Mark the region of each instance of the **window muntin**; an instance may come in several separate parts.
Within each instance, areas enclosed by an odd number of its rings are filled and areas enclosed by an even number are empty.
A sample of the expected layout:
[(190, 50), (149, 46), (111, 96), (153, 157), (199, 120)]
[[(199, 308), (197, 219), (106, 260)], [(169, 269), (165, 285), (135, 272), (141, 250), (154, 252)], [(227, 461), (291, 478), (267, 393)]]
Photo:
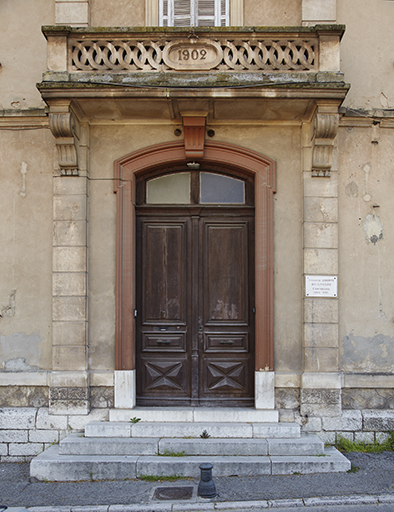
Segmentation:
[(229, 8), (229, 4), (230, 0), (159, 0), (159, 25), (164, 27), (169, 26), (181, 27), (186, 26), (228, 26), (230, 17)]

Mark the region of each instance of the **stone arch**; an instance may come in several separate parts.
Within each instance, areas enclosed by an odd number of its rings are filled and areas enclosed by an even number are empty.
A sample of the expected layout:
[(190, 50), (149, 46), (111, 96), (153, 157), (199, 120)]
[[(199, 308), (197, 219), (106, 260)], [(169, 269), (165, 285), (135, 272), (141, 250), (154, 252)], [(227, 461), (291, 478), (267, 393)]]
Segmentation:
[[(166, 166), (186, 165), (187, 161), (183, 141), (155, 145), (129, 154), (114, 162), (114, 191), (117, 195), (116, 259), (116, 325), (115, 360), (116, 370), (135, 370), (135, 333), (134, 328), (135, 290), (135, 211), (136, 177), (144, 173)], [(276, 190), (276, 169), (274, 161), (258, 153), (232, 144), (206, 141), (203, 158), (198, 161), (204, 164), (212, 164), (248, 172), (254, 175), (255, 197), (255, 222), (256, 312), (256, 337), (255, 370), (273, 370), (273, 195)]]

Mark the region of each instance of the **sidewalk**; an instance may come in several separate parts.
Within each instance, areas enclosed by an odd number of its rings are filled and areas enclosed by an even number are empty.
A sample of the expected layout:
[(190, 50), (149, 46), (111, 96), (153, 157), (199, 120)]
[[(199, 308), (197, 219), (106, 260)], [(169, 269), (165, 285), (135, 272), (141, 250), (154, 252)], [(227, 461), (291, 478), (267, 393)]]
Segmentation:
[[(261, 510), (272, 507), (290, 510), (303, 507), (313, 508), (322, 506), (337, 510), (335, 505), (353, 504), (349, 509), (357, 508), (364, 511), (363, 503), (370, 504), (369, 510), (394, 510), (394, 452), (384, 452), (380, 454), (351, 453), (346, 455), (358, 471), (347, 473), (275, 476), (241, 477), (228, 477), (214, 478), (217, 490), (217, 496), (209, 500), (196, 497), (198, 480), (182, 479), (170, 482), (164, 481), (149, 482), (141, 480), (99, 482), (29, 483), (29, 464), (0, 463), (0, 505), (11, 507), (39, 508), (43, 512), (57, 511), (66, 512), (90, 512), (167, 511), (221, 510)], [(178, 499), (163, 500), (154, 496), (157, 489), (164, 487), (192, 487), (192, 495), (188, 500)]]

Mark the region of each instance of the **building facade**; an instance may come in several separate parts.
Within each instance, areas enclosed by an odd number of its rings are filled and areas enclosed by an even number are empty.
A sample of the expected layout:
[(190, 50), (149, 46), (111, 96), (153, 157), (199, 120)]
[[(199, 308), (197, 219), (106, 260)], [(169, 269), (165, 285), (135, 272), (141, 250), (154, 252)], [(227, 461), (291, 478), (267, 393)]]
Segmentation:
[(316, 432), (327, 442), (335, 442), (337, 435), (364, 441), (382, 440), (394, 426), (394, 275), (392, 271), (394, 156), (394, 86), (391, 47), (394, 3), (388, 0), (213, 0), (205, 2), (194, 0), (6, 0), (1, 3), (0, 88), (1, 271), (0, 290), (0, 461), (28, 458), (92, 420), (129, 420), (136, 407), (187, 407), (252, 407), (267, 411), (267, 418), (300, 423), (305, 431)]

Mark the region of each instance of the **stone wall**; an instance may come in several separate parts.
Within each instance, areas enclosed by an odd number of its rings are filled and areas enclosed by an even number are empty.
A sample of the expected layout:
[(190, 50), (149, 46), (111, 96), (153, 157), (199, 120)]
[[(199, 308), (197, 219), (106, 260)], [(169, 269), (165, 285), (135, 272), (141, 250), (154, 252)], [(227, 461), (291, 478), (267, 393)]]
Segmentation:
[(35, 456), (73, 432), (82, 432), (86, 424), (91, 421), (103, 421), (108, 420), (108, 408), (92, 409), (88, 415), (49, 415), (48, 407), (5, 407), (0, 409), (0, 462), (24, 462), (29, 461)]
[[(296, 422), (300, 424), (303, 431), (316, 433), (325, 443), (334, 444), (341, 437), (357, 442), (380, 443), (387, 439), (390, 431), (394, 430), (394, 405), (392, 389), (350, 388), (344, 388), (339, 390), (304, 390), (297, 388), (275, 388), (275, 405), (279, 412), (279, 420), (283, 422)], [(319, 407), (322, 401), (329, 407), (324, 410)]]

